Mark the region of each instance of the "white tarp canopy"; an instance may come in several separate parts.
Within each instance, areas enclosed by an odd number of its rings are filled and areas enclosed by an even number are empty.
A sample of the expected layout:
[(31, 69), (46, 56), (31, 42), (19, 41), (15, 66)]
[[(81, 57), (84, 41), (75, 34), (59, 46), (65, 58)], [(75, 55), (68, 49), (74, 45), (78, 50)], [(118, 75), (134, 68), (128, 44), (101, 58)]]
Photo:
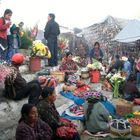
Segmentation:
[(127, 43), (136, 41), (140, 39), (140, 21), (136, 20), (133, 20), (129, 21), (127, 25), (119, 32), (113, 40), (120, 42), (122, 42)]

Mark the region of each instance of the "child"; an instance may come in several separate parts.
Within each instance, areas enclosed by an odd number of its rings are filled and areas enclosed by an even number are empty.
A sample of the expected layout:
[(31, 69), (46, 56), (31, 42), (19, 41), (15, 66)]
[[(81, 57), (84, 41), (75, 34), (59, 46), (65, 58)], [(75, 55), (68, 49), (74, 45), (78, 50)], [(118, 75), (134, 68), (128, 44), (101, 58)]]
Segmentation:
[(10, 63), (11, 63), (11, 58), (14, 54), (19, 52), (19, 49), (21, 45), (21, 42), (20, 37), (18, 33), (19, 29), (14, 23), (10, 29), (11, 34), (8, 36), (8, 47), (7, 58), (7, 62)]

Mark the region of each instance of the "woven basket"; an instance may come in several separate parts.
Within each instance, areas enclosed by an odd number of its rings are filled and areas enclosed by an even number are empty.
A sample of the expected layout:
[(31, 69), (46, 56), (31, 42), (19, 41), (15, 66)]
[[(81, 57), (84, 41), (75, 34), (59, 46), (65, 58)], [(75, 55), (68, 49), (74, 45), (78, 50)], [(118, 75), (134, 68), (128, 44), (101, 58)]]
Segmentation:
[[(113, 138), (130, 138), (131, 136), (131, 128), (121, 129), (112, 127), (112, 125), (110, 125), (110, 136)], [(124, 120), (124, 127), (126, 127), (126, 124)], [(118, 124), (120, 120), (116, 120), (117, 122)]]
[(64, 72), (58, 71), (54, 71), (50, 72), (50, 74), (51, 75), (59, 79), (59, 82), (64, 82), (65, 74)]
[(128, 114), (132, 112), (133, 104), (132, 104), (125, 100), (121, 99), (119, 99), (116, 105), (116, 113), (121, 116), (126, 116), (124, 115)]
[(138, 125), (132, 125), (132, 134), (136, 136), (140, 136), (140, 126)]

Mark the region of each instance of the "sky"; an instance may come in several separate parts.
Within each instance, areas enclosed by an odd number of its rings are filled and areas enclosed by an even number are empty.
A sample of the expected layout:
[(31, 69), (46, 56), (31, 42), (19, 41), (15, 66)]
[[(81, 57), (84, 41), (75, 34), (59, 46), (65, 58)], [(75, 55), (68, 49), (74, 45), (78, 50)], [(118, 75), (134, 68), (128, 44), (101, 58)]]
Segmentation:
[(48, 13), (54, 13), (56, 16), (56, 20), (59, 24), (60, 25), (71, 28), (77, 27), (78, 28), (83, 28), (102, 21), (109, 15), (120, 18), (130, 19), (139, 18), (140, 16), (140, 0), (0, 0), (0, 15), (2, 16), (4, 12), (4, 10), (8, 8), (12, 10), (13, 12), (12, 18), (12, 22), (17, 24), (21, 21), (23, 21), (28, 27), (32, 27), (33, 25), (38, 24), (39, 25), (39, 29), (44, 29), (44, 27), (47, 21)]

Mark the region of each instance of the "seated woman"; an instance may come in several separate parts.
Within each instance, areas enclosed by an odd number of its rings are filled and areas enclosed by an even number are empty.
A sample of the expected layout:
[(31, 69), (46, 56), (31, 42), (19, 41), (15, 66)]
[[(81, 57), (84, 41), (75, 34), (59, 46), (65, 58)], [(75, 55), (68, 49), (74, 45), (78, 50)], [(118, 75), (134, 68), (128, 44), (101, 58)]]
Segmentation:
[(71, 52), (67, 52), (66, 54), (65, 61), (63, 61), (60, 65), (59, 70), (65, 72), (65, 78), (66, 82), (69, 76), (74, 74), (76, 71), (77, 73), (78, 67), (76, 63), (76, 61), (75, 63), (72, 59), (72, 53)]
[(38, 118), (38, 114), (37, 109), (34, 105), (30, 104), (24, 104), (21, 110), (21, 115), (22, 115), (17, 128), (16, 131), (16, 140), (52, 140), (53, 132), (47, 123), (43, 122), (42, 120)]
[(128, 78), (128, 79), (124, 85), (124, 91), (123, 89), (124, 97), (125, 99), (129, 101), (133, 101), (135, 97), (136, 98), (140, 98), (140, 93), (136, 85), (136, 79), (134, 75), (132, 74), (130, 74)]
[(93, 58), (101, 62), (102, 62), (103, 57), (103, 53), (99, 42), (95, 42), (93, 47), (90, 52), (90, 56), (91, 62), (92, 64), (92, 60)]
[(59, 113), (58, 113), (54, 104), (55, 99), (56, 101), (56, 96), (55, 89), (52, 87), (47, 87), (43, 89), (42, 95), (43, 99), (37, 104), (37, 106), (40, 118), (44, 121), (47, 122), (54, 132), (54, 136), (55, 135), (57, 136), (53, 139), (56, 140), (56, 139), (63, 140), (80, 140), (80, 139), (79, 135), (74, 127), (74, 125), (70, 122), (72, 121), (63, 121), (60, 117)]
[(102, 132), (104, 131), (105, 132), (109, 130), (109, 118), (110, 114), (103, 104), (100, 102), (98, 101), (100, 101), (100, 97), (96, 96), (98, 97), (92, 97), (88, 98), (84, 105), (84, 109), (85, 119), (86, 130), (87, 130), (91, 133), (96, 133), (102, 131)]
[(34, 80), (28, 83), (26, 81), (21, 75), (20, 70), (19, 72), (19, 68), (22, 64), (24, 60), (24, 58), (23, 54), (17, 53), (16, 54), (12, 56), (12, 64), (11, 68), (13, 71), (13, 73), (9, 76), (6, 77), (5, 84), (5, 96), (12, 99), (16, 100), (20, 100), (28, 96), (29, 94), (29, 103), (36, 104), (38, 101), (38, 99), (42, 90), (40, 84), (37, 80)]

